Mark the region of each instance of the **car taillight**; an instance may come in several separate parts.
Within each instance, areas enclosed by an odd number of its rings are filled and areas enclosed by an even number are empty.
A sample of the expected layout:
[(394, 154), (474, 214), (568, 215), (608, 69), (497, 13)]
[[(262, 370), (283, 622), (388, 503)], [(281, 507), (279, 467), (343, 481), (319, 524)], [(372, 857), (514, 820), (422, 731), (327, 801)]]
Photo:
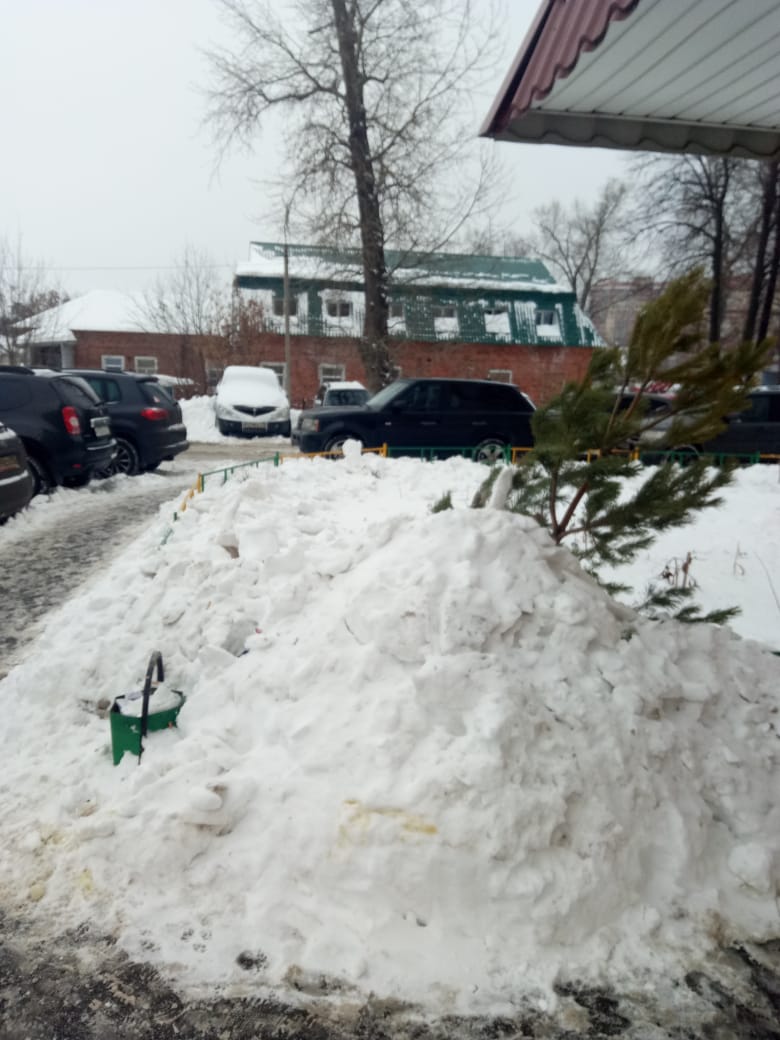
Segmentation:
[(142, 409), (141, 414), (142, 417), (149, 420), (156, 421), (166, 420), (169, 418), (169, 414), (166, 409), (159, 407), (149, 407)]
[(62, 416), (65, 427), (67, 431), (70, 435), (76, 436), (81, 434), (81, 425), (77, 410), (72, 406), (64, 406), (62, 409)]

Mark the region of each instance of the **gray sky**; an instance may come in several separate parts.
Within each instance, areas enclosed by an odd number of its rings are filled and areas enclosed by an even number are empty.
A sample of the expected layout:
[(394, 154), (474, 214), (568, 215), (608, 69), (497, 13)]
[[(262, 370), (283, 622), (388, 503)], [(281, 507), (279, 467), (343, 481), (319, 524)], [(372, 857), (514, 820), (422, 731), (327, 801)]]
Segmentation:
[[(215, 149), (201, 122), (205, 105), (197, 90), (208, 74), (201, 49), (228, 40), (214, 0), (0, 0), (0, 95), (3, 99), (0, 129), (4, 155), (0, 167), (0, 237), (21, 241), (24, 255), (52, 266), (52, 277), (73, 294), (93, 288), (138, 289), (150, 283), (180, 256), (186, 243), (208, 251), (227, 273), (236, 261), (244, 259), (251, 239), (278, 239), (278, 228), (264, 219), (263, 177), (277, 172), (284, 158), (272, 133), (259, 137), (254, 154), (234, 153), (214, 173)], [(496, 146), (510, 175), (511, 189), (495, 223), (524, 233), (533, 207), (553, 199), (591, 198), (608, 177), (624, 173), (621, 153), (591, 149), (502, 144)], [(486, 113), (542, 0), (506, 0), (508, 12), (505, 48), (482, 117)]]

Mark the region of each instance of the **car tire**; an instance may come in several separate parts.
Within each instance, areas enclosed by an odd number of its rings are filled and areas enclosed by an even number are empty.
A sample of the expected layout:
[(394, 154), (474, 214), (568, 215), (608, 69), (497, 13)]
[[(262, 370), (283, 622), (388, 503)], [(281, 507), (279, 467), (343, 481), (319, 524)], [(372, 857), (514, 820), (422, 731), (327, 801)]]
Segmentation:
[(33, 480), (33, 496), (41, 494), (48, 494), (53, 490), (54, 482), (46, 466), (35, 456), (28, 452), (28, 464)]
[(135, 447), (129, 440), (120, 437), (116, 437), (117, 451), (112, 463), (112, 468), (114, 473), (122, 473), (129, 476), (137, 475), (140, 470), (140, 465), (138, 453)]
[(498, 437), (490, 437), (479, 443), (474, 449), (472, 458), (476, 461), (493, 465), (497, 463), (506, 461), (506, 454), (507, 442)]
[(343, 455), (343, 446), (346, 441), (353, 439), (360, 439), (349, 433), (340, 433), (330, 438), (326, 443), (324, 450), (336, 454), (341, 458)]

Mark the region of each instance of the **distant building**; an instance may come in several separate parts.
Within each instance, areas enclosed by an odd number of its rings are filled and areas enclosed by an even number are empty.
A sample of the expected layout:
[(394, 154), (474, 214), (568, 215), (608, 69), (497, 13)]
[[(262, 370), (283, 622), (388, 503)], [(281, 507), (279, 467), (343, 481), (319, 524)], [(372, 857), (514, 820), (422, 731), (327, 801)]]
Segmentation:
[[(443, 254), (402, 256), (388, 252), (391, 274), (389, 299), (392, 360), (398, 374), (486, 378), (516, 383), (539, 403), (548, 400), (568, 381), (583, 376), (593, 350), (604, 342), (568, 288), (557, 283), (542, 263), (531, 259)], [(29, 319), (28, 362), (49, 368), (89, 367), (163, 374), (189, 380), (199, 392), (214, 387), (227, 363), (264, 364), (285, 378), (284, 295), (284, 246), (277, 243), (252, 243), (249, 260), (238, 265), (234, 281), (236, 293), (224, 336), (151, 332), (143, 297), (118, 292), (94, 291)], [(296, 406), (310, 403), (322, 383), (344, 379), (367, 381), (358, 346), (363, 329), (364, 297), (359, 253), (302, 246), (289, 246), (291, 401)]]
[[(558, 284), (541, 262), (531, 259), (452, 254), (388, 253), (391, 352), (398, 374), (502, 379), (516, 383), (538, 400), (547, 400), (569, 379), (579, 377), (587, 366), (592, 348), (603, 345), (603, 340), (568, 288)], [(292, 385), (293, 398), (310, 399), (320, 384), (331, 379), (366, 379), (356, 344), (363, 331), (364, 300), (360, 252), (290, 244), (288, 248)], [(237, 266), (234, 284), (262, 310), (262, 334), (257, 342), (264, 361), (284, 376), (284, 245), (279, 243), (251, 242), (249, 259)]]
[(654, 299), (663, 291), (664, 283), (645, 277), (636, 277), (628, 279), (604, 279), (596, 283), (591, 290), (591, 312), (605, 341), (611, 346), (626, 347), (629, 341), (637, 315), (644, 305)]

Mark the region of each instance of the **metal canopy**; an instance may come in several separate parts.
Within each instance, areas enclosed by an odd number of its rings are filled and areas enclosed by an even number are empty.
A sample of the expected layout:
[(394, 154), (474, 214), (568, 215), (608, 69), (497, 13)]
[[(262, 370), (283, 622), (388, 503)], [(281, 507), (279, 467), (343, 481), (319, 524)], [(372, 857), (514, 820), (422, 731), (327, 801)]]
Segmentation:
[(780, 2), (776, 0), (545, 0), (481, 130), (482, 135), (502, 140), (654, 151), (683, 152), (765, 159), (780, 157)]

